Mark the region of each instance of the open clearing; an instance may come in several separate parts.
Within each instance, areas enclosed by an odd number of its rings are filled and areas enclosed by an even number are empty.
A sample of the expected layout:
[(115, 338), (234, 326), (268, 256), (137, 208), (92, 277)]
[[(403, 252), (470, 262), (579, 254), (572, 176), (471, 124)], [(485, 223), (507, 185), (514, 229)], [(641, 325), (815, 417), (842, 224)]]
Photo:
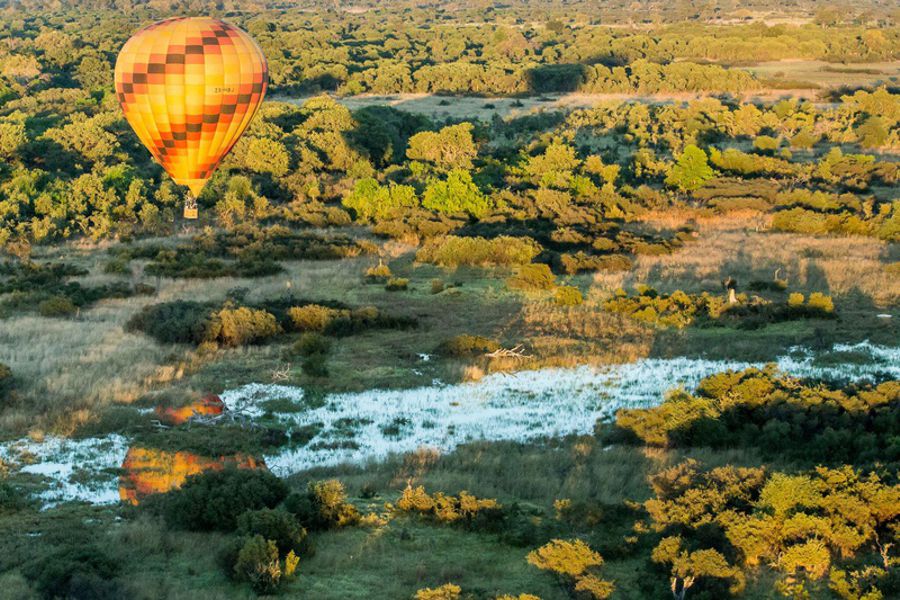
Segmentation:
[[(602, 102), (617, 101), (637, 101), (653, 103), (682, 102), (711, 95), (722, 96), (718, 93), (667, 93), (646, 95), (626, 94), (592, 94), (572, 92), (516, 97), (447, 96), (426, 93), (401, 93), (388, 95), (366, 94), (350, 96), (333, 96), (337, 101), (353, 110), (369, 106), (387, 105), (403, 111), (425, 115), (434, 119), (468, 119), (488, 121), (496, 115), (504, 119), (511, 119), (544, 111), (567, 111), (592, 107)], [(784, 60), (737, 67), (749, 71), (761, 79), (777, 81), (809, 83), (824, 89), (841, 87), (874, 86), (885, 84), (896, 84), (900, 78), (900, 61), (858, 64), (846, 64), (807, 60)], [(817, 99), (822, 90), (807, 86), (799, 86), (795, 89), (762, 89), (739, 94), (723, 94), (745, 102), (770, 101), (790, 97)], [(301, 105), (312, 96), (293, 97), (273, 96), (271, 101), (281, 101)]]

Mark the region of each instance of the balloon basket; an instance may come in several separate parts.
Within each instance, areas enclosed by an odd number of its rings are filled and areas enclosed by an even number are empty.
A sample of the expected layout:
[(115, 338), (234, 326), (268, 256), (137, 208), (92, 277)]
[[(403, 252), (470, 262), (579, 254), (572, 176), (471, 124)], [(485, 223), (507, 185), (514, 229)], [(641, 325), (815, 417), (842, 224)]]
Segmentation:
[(190, 220), (194, 220), (198, 219), (198, 209), (196, 206), (192, 207), (185, 206), (183, 210), (183, 218)]

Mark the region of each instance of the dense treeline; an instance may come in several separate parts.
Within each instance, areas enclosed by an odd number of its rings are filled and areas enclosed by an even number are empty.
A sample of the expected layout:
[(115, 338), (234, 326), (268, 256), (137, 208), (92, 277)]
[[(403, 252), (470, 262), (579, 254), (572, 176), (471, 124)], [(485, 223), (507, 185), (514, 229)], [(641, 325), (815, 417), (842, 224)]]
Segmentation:
[[(684, 104), (610, 102), (566, 115), (542, 114), (486, 123), (441, 123), (379, 105), (352, 111), (327, 98), (313, 98), (301, 106), (269, 101), (199, 200), (223, 227), (272, 222), (321, 226), (369, 223), (377, 234), (401, 238), (429, 238), (450, 233), (474, 221), (525, 221), (529, 236), (571, 245), (567, 250), (538, 240), (557, 253), (540, 257), (566, 272), (623, 266), (635, 244), (600, 240), (603, 221), (635, 219), (641, 212), (695, 199), (715, 210), (752, 207), (776, 212), (775, 229), (818, 234), (859, 234), (896, 239), (899, 219), (889, 191), (898, 179), (897, 164), (873, 154), (855, 154), (848, 146), (891, 152), (900, 147), (898, 97), (883, 89), (845, 96), (836, 107), (787, 100), (771, 105), (737, 104), (709, 98)], [(813, 56), (826, 58), (830, 47), (866, 49), (857, 59), (887, 59), (898, 46), (895, 29), (740, 26), (728, 27), (676, 26), (645, 32), (552, 24), (451, 27), (435, 22), (426, 27), (348, 20), (323, 26), (323, 12), (288, 12), (278, 18), (234, 16), (258, 38), (268, 53), (274, 91), (297, 85), (345, 92), (422, 90), (521, 92), (563, 89), (641, 93), (668, 90), (738, 90), (757, 84), (744, 72), (682, 61), (727, 51), (732, 42), (748, 46), (740, 60), (754, 60), (753, 49), (779, 47), (776, 41), (787, 35), (791, 53), (815, 46)], [(126, 33), (152, 15), (142, 9), (121, 15), (92, 11), (75, 20), (72, 12), (39, 13), (26, 20), (7, 11), (0, 24), (0, 159), (0, 244), (13, 254), (26, 255), (30, 243), (80, 236), (97, 239), (173, 232), (182, 196), (143, 149), (123, 119), (111, 90), (112, 61)], [(533, 230), (537, 222), (554, 224), (553, 233)]]
[[(820, 25), (791, 26), (759, 24), (720, 26), (678, 24), (642, 30), (604, 27), (593, 23), (567, 24), (557, 20), (480, 24), (447, 22), (424, 10), (404, 19), (387, 10), (384, 21), (365, 13), (334, 19), (326, 12), (283, 11), (222, 12), (252, 33), (267, 55), (274, 93), (333, 91), (343, 94), (417, 92), (508, 94), (556, 91), (617, 92), (740, 91), (761, 86), (748, 73), (705, 62), (728, 64), (789, 59), (812, 59), (848, 63), (894, 60), (900, 36), (896, 27), (885, 25), (827, 27)], [(23, 90), (45, 89), (50, 82), (76, 81), (88, 89), (106, 84), (113, 58), (130, 31), (168, 13), (141, 10), (124, 14), (98, 11), (79, 18), (72, 12), (40, 13), (27, 21), (6, 17), (0, 31), (19, 43), (7, 44), (0, 59), (7, 94), (21, 95)]]
[[(508, 121), (440, 126), (423, 117), (382, 106), (351, 111), (331, 99), (315, 98), (300, 106), (269, 102), (199, 199), (205, 213), (227, 228), (274, 222), (320, 226), (369, 223), (377, 234), (400, 238), (431, 238), (468, 227), (469, 235), (493, 236), (517, 229), (556, 253), (544, 257), (568, 273), (597, 267), (597, 254), (654, 252), (659, 240), (622, 237), (612, 223), (637, 219), (642, 212), (690, 202), (719, 212), (743, 208), (775, 212), (773, 228), (804, 233), (870, 235), (893, 241), (900, 230), (893, 188), (898, 179), (898, 164), (878, 155), (841, 150), (856, 145), (889, 152), (900, 147), (900, 100), (883, 89), (846, 96), (838, 106), (826, 108), (788, 100), (772, 105), (735, 104), (709, 98), (678, 105), (610, 102), (562, 116), (530, 116)], [(61, 101), (82, 92), (54, 89), (4, 104), (0, 118), (0, 146), (8, 160), (0, 172), (0, 241), (10, 253), (27, 254), (29, 243), (85, 235), (96, 239), (173, 232), (182, 196), (136, 142), (110, 98), (83, 97), (83, 103)], [(309, 257), (315, 247), (273, 255), (267, 238), (290, 238), (286, 230), (252, 231), (236, 267), (251, 275), (260, 263), (255, 257)], [(326, 255), (343, 256), (356, 251), (345, 241), (343, 250), (331, 243)]]

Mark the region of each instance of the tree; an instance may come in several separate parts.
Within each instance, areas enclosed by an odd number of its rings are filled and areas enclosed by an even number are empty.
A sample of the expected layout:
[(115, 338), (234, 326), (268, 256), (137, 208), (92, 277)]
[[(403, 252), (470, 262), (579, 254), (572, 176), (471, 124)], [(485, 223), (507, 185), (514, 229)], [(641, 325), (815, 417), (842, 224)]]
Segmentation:
[(663, 539), (652, 552), (651, 557), (654, 562), (671, 565), (671, 581), (670, 588), (674, 598), (678, 600), (684, 600), (688, 590), (701, 578), (731, 579), (733, 583), (730, 587), (730, 592), (734, 594), (738, 593), (743, 589), (745, 581), (743, 573), (737, 568), (730, 565), (721, 553), (713, 549), (696, 550), (690, 552), (682, 548), (682, 538), (678, 536), (671, 536)]
[(489, 213), (494, 207), (493, 201), (481, 192), (473, 181), (470, 173), (462, 169), (453, 169), (448, 174), (446, 179), (431, 179), (424, 193), (422, 205), (427, 209), (449, 214), (466, 213), (476, 218), (482, 217)]
[(692, 191), (702, 187), (704, 183), (714, 177), (714, 170), (709, 166), (706, 152), (694, 145), (687, 145), (676, 163), (670, 170), (666, 183), (683, 191)]
[(16, 154), (18, 150), (27, 140), (24, 123), (19, 121), (9, 121), (5, 122), (0, 122), (0, 158), (7, 160), (11, 160)]
[(548, 146), (542, 154), (529, 158), (525, 170), (536, 184), (546, 187), (567, 188), (574, 172), (580, 163), (573, 148), (569, 144), (559, 143), (553, 143)]
[(282, 177), (288, 172), (290, 161), (290, 155), (282, 142), (266, 138), (255, 138), (250, 141), (246, 151), (245, 164), (247, 169), (260, 173), (269, 173), (276, 177)]
[(105, 129), (101, 120), (80, 118), (69, 123), (61, 128), (53, 128), (46, 131), (44, 137), (57, 143), (66, 150), (80, 156), (90, 163), (103, 163), (113, 156), (119, 149), (118, 140), (114, 135)]
[(70, 63), (75, 53), (74, 48), (74, 44), (70, 36), (60, 31), (54, 30), (45, 30), (35, 38), (35, 46), (43, 51), (43, 58), (51, 64), (57, 67), (62, 67)]
[(418, 207), (418, 200), (413, 187), (391, 183), (387, 186), (382, 186), (373, 178), (365, 178), (360, 180), (355, 184), (354, 189), (343, 198), (342, 205), (354, 211), (358, 220), (365, 222), (373, 220), (378, 221), (389, 217), (398, 209), (405, 209)]
[(877, 148), (883, 146), (886, 142), (889, 135), (889, 131), (884, 119), (878, 116), (870, 116), (864, 123), (857, 127), (856, 132), (860, 145), (866, 148)]
[(461, 123), (457, 125), (444, 127), (437, 132), (428, 131), (415, 134), (408, 141), (407, 157), (414, 161), (422, 161), (428, 163), (439, 170), (446, 171), (457, 169), (470, 169), (477, 152), (477, 148), (471, 134), (474, 126), (470, 123)]
[(91, 90), (109, 87), (112, 83), (113, 79), (113, 71), (110, 65), (106, 60), (93, 56), (86, 56), (81, 61), (77, 67), (75, 77), (84, 89)]
[(604, 564), (601, 555), (591, 549), (587, 544), (580, 540), (564, 540), (554, 539), (543, 546), (529, 553), (526, 558), (528, 562), (539, 569), (551, 571), (562, 577), (569, 579), (575, 591), (588, 594), (596, 600), (603, 600), (609, 597), (615, 589), (613, 583), (600, 578), (590, 571)]

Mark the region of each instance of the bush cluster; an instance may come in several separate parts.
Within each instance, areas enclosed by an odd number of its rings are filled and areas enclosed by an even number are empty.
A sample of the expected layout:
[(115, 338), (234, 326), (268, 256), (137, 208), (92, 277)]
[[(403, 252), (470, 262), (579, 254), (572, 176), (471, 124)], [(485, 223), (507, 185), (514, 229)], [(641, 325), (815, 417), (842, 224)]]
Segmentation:
[(593, 255), (580, 251), (575, 253), (564, 253), (557, 255), (554, 259), (554, 266), (559, 270), (567, 274), (572, 275), (584, 272), (602, 271), (613, 272), (622, 272), (631, 270), (633, 263), (627, 256), (621, 254)]
[(208, 340), (207, 336), (215, 307), (211, 304), (192, 301), (178, 300), (169, 302), (159, 303), (146, 306), (130, 318), (125, 327), (126, 331), (138, 331), (150, 336), (160, 343), (184, 343), (198, 345)]
[(182, 487), (167, 493), (150, 496), (144, 504), (149, 510), (160, 513), (170, 526), (196, 531), (234, 531), (237, 527), (239, 517), (246, 512), (275, 507), (288, 496), (288, 487), (278, 478), (266, 470), (233, 468), (229, 467), (218, 471), (208, 471), (188, 478)]
[(894, 380), (875, 385), (854, 386), (845, 388), (835, 385), (804, 383), (768, 368), (722, 373), (703, 379), (694, 395), (683, 392), (674, 393), (659, 406), (646, 409), (623, 409), (616, 414), (616, 427), (646, 444), (660, 446), (755, 447), (768, 456), (832, 463), (900, 462), (900, 420), (897, 416), (900, 405), (900, 382)]
[(78, 307), (66, 296), (51, 296), (38, 304), (38, 312), (41, 316), (51, 318), (72, 316), (78, 311)]
[(280, 328), (274, 315), (262, 310), (245, 307), (225, 307), (212, 315), (207, 328), (204, 341), (214, 341), (226, 346), (234, 347), (243, 345), (263, 342), (276, 335), (280, 332)]
[(297, 555), (306, 554), (310, 548), (306, 530), (300, 525), (292, 514), (282, 509), (263, 508), (258, 510), (249, 510), (240, 515), (237, 520), (237, 532), (242, 535), (250, 537), (258, 535), (266, 539), (274, 542), (280, 554), (285, 555), (292, 551)]
[(492, 239), (472, 237), (445, 236), (429, 240), (417, 251), (416, 260), (445, 267), (472, 266), (508, 266), (529, 264), (540, 252), (540, 247), (533, 239), (502, 236)]
[(461, 358), (478, 356), (498, 350), (502, 346), (497, 341), (481, 336), (466, 334), (461, 334), (443, 342), (438, 346), (437, 351), (439, 354), (450, 357)]
[(584, 299), (581, 290), (574, 286), (558, 286), (554, 293), (554, 302), (559, 305), (564, 306), (574, 306), (582, 304)]
[(70, 540), (68, 542), (41, 559), (25, 565), (23, 572), (43, 598), (115, 598), (124, 597), (126, 591), (114, 580), (120, 570), (120, 565), (101, 547), (95, 543)]
[(499, 513), (502, 507), (495, 499), (480, 499), (465, 491), (461, 491), (458, 496), (447, 495), (441, 492), (429, 495), (422, 486), (413, 488), (409, 483), (402, 493), (396, 504), (396, 508), (401, 511), (419, 514), (436, 520), (443, 523), (461, 523), (471, 526), (478, 516), (484, 517), (484, 513), (490, 512)]
[(702, 326), (719, 325), (729, 325), (744, 329), (755, 329), (771, 323), (804, 318), (831, 318), (835, 317), (832, 297), (816, 292), (810, 295), (809, 301), (805, 302), (804, 296), (799, 293), (791, 293), (786, 302), (776, 302), (757, 296), (736, 295), (737, 302), (731, 305), (723, 295), (712, 295), (706, 292), (699, 294), (688, 294), (679, 290), (669, 294), (662, 294), (647, 286), (640, 286), (636, 294), (630, 296), (623, 290), (619, 289), (613, 298), (605, 302), (604, 308), (609, 311), (625, 314), (634, 319), (656, 326), (682, 328), (695, 324)]
[(528, 291), (539, 290), (547, 290), (552, 289), (555, 284), (555, 277), (548, 265), (544, 264), (527, 264), (516, 268), (513, 275), (506, 280), (508, 288)]
[(332, 324), (336, 320), (349, 315), (349, 311), (313, 304), (291, 307), (288, 312), (291, 323), (293, 329), (300, 332), (316, 332), (321, 333), (326, 331)]
[(70, 282), (68, 278), (85, 275), (86, 271), (64, 263), (49, 263), (19, 262), (0, 264), (0, 296), (4, 296), (1, 307), (8, 309), (31, 311), (37, 309), (38, 313), (46, 317), (66, 317), (75, 314), (79, 308), (87, 307), (105, 298), (125, 298), (137, 294), (153, 293), (144, 286), (136, 286), (132, 288), (127, 282), (117, 282), (94, 286), (85, 286), (75, 280)]
[(408, 290), (409, 280), (410, 279), (398, 277), (391, 277), (386, 283), (384, 288), (388, 291), (399, 291)]
[(348, 236), (319, 234), (295, 231), (282, 226), (259, 227), (250, 223), (227, 231), (200, 234), (188, 242), (174, 248), (151, 244), (119, 251), (117, 260), (126, 261), (136, 258), (150, 259), (144, 272), (156, 276), (176, 278), (263, 277), (281, 272), (284, 268), (276, 261), (305, 259), (312, 260), (338, 259), (357, 256), (374, 251), (371, 244), (354, 240)]
[(346, 336), (372, 329), (407, 329), (416, 326), (416, 320), (408, 317), (397, 317), (382, 313), (376, 306), (363, 306), (351, 309), (339, 303), (332, 302), (327, 305), (310, 302), (300, 303), (295, 300), (286, 300), (289, 307), (285, 310), (278, 306), (280, 302), (267, 302), (259, 305), (278, 315), (280, 313), (285, 316), (280, 319), (287, 330), (304, 332), (317, 332), (333, 336)]

